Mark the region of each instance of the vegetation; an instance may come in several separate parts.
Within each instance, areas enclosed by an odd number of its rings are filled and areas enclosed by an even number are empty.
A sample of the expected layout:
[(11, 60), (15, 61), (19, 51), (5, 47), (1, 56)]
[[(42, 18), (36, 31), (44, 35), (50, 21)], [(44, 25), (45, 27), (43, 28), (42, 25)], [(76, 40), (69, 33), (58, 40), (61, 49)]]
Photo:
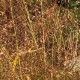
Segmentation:
[(64, 0), (64, 1), (59, 3), (59, 2), (56, 1), (63, 1), (61, 0), (0, 0), (0, 80), (80, 80), (80, 68), (76, 71), (75, 69), (74, 73), (71, 68), (73, 68), (74, 67), (69, 68), (68, 65), (70, 66), (71, 64), (71, 60), (74, 61), (73, 57), (74, 58), (77, 59), (77, 62), (79, 62), (77, 65), (80, 65), (80, 63), (78, 60), (80, 60), (80, 59), (74, 57), (78, 57), (80, 54), (80, 2), (77, 0)]

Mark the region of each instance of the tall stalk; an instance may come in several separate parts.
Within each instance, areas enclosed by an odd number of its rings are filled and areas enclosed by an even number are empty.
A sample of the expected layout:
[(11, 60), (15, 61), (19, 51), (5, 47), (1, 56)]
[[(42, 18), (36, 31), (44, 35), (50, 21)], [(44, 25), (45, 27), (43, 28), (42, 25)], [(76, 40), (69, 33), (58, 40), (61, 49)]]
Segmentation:
[(27, 1), (23, 0), (23, 3), (25, 7), (25, 9), (29, 23), (29, 26), (30, 32), (33, 38), (34, 43), (36, 47), (37, 49), (38, 47), (38, 46), (36, 38), (35, 33), (33, 29), (32, 21), (31, 21), (29, 12), (27, 6), (26, 2)]
[(13, 6), (12, 2), (13, 4), (12, 0), (10, 0), (10, 10), (12, 21), (12, 22), (14, 29), (14, 34), (16, 42), (16, 48), (18, 51), (18, 44), (17, 35), (16, 31), (17, 33), (17, 26), (15, 26), (14, 17), (13, 10)]
[[(43, 10), (43, 0), (41, 0), (40, 5), (41, 3), (41, 14), (42, 20), (42, 24), (43, 36), (43, 48), (44, 60), (44, 66), (45, 70), (44, 68), (46, 74), (46, 64), (47, 64), (46, 60), (47, 56), (45, 50), (45, 35), (44, 30), (45, 30), (44, 26), (44, 22), (43, 13), (44, 15)], [(45, 77), (44, 75), (45, 79), (46, 80), (46, 76)]]

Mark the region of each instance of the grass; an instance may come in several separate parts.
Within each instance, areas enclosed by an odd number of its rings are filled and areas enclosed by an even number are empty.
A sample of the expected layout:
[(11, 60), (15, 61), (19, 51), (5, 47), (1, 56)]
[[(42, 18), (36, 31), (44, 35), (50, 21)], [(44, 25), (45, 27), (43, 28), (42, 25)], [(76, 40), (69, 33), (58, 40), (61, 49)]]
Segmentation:
[[(80, 72), (78, 72), (72, 73), (72, 71), (68, 69), (66, 69), (66, 67), (64, 63), (65, 62), (79, 55), (80, 34), (79, 19), (80, 21), (78, 14), (75, 12), (78, 12), (78, 10), (63, 8), (61, 5), (60, 7), (56, 5), (52, 6), (48, 4), (46, 0), (45, 1), (41, 0), (35, 1), (34, 3), (29, 0), (28, 1), (24, 0), (17, 1), (7, 0), (6, 2), (4, 1), (5, 2), (0, 1), (0, 21), (1, 19), (0, 26), (0, 80), (63, 80), (79, 80), (80, 78)], [(5, 11), (7, 10), (10, 14), (6, 14)]]

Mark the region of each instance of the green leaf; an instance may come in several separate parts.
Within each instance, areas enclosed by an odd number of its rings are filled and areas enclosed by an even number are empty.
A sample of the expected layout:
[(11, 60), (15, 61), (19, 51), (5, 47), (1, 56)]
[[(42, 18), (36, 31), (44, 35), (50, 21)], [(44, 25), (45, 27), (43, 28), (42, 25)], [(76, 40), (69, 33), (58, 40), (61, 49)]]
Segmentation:
[(77, 5), (76, 1), (71, 1), (71, 7), (77, 7), (78, 3)]

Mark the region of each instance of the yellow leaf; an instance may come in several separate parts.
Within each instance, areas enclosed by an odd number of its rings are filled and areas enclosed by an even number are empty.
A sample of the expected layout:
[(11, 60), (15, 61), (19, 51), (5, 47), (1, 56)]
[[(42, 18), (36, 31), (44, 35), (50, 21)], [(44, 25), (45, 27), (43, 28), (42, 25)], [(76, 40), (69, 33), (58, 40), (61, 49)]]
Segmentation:
[(29, 47), (28, 52), (31, 52), (31, 48), (30, 49)]
[(14, 60), (13, 62), (12, 69), (13, 74), (15, 72), (15, 68), (17, 63), (19, 59), (19, 55), (17, 55)]

